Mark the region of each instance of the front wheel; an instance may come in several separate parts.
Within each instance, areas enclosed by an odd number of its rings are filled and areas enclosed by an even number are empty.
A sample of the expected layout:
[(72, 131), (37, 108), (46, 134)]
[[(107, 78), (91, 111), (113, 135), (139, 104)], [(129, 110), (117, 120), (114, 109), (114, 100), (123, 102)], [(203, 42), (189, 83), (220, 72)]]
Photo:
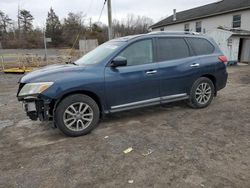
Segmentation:
[(188, 102), (188, 105), (193, 108), (204, 108), (208, 106), (212, 101), (214, 97), (215, 90), (213, 82), (209, 79), (205, 77), (200, 77), (193, 85), (190, 94), (190, 98)]
[(100, 112), (99, 108), (97, 104), (93, 99), (88, 96), (80, 94), (76, 94), (67, 97), (60, 102), (56, 109), (55, 118), (57, 126), (64, 134), (68, 136), (75, 137), (85, 135), (91, 132), (98, 124), (100, 116)]

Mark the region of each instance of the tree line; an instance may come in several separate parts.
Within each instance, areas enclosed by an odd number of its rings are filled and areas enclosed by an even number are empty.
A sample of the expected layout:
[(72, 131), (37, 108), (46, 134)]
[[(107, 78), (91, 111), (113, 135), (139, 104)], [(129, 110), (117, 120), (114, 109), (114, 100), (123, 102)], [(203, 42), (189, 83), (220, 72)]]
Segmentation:
[[(17, 23), (6, 14), (0, 10), (0, 42), (3, 48), (42, 48), (44, 45), (44, 35), (48, 38), (52, 38), (52, 42), (48, 43), (48, 47), (57, 47), (55, 48), (69, 47), (78, 48), (79, 40), (84, 39), (97, 39), (99, 44), (108, 41), (108, 28), (106, 24), (100, 23), (91, 23), (91, 19), (88, 19), (87, 16), (80, 13), (74, 13), (72, 12), (68, 13), (67, 17), (60, 21), (53, 8), (50, 8), (47, 15), (46, 24), (46, 29), (35, 27), (33, 23), (34, 18), (30, 11), (24, 9), (19, 11), (17, 18), (18, 22)], [(128, 15), (126, 19), (120, 20), (113, 20), (113, 33), (114, 37), (120, 37), (130, 35), (138, 34), (147, 33), (149, 26), (153, 24), (153, 20), (150, 18), (142, 16)]]

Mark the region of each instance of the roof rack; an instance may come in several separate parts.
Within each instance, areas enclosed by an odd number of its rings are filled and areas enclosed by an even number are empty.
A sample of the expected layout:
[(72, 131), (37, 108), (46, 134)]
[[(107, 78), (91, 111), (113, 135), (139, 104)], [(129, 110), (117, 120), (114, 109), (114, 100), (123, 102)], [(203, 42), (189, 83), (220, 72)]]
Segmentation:
[(181, 31), (156, 31), (148, 33), (150, 35), (162, 35), (166, 34), (171, 35), (200, 35), (200, 33), (195, 32)]

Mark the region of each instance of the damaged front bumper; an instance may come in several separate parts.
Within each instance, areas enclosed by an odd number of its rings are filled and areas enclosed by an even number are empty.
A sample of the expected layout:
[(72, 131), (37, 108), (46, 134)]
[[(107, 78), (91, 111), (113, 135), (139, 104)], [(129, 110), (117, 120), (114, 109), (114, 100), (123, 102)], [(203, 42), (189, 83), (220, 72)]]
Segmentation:
[(30, 119), (35, 121), (39, 119), (41, 121), (47, 121), (52, 119), (52, 116), (50, 112), (51, 100), (43, 98), (40, 96), (29, 96), (25, 97), (18, 97), (18, 100), (22, 102), (23, 103), (23, 107), (27, 115)]
[(21, 91), (24, 87), (26, 84), (24, 83), (20, 83), (19, 81), (19, 87), (17, 93), (17, 100), (23, 103), (23, 107), (27, 115), (30, 119), (35, 121), (39, 119), (40, 121), (44, 121), (53, 120), (53, 100), (45, 95), (41, 93), (34, 94), (20, 95)]

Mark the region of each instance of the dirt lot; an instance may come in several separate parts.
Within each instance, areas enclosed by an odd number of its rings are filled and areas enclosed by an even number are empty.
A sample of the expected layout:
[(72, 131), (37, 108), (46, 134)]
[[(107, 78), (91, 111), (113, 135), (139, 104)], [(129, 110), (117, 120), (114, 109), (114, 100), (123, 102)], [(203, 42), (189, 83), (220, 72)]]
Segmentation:
[[(187, 107), (182, 103), (175, 103), (160, 107), (155, 107), (110, 115), (103, 120), (98, 128), (89, 135), (77, 138), (67, 138), (56, 129), (51, 128), (49, 123), (32, 122), (26, 118), (21, 106), (16, 100), (15, 96), (17, 88), (17, 82), (20, 76), (0, 74), (0, 187), (107, 187), (214, 187), (218, 188), (227, 187), (243, 188), (250, 187), (250, 66), (229, 67), (229, 82), (227, 88), (220, 92), (209, 108), (198, 110), (194, 110)], [(122, 152), (129, 147), (133, 147), (133, 151), (127, 154)], [(144, 156), (149, 149), (151, 154)]]

